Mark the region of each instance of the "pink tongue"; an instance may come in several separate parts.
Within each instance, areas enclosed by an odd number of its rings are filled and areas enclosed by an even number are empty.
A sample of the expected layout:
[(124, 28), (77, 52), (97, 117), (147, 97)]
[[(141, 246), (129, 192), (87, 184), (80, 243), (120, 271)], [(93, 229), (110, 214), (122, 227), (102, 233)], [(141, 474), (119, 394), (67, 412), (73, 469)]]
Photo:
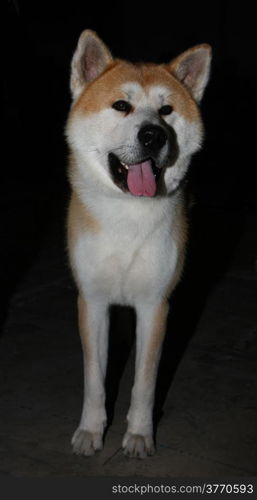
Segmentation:
[(155, 195), (156, 189), (156, 184), (154, 175), (152, 169), (150, 160), (137, 164), (129, 166), (127, 181), (129, 190), (133, 195), (140, 196), (148, 196), (150, 197)]

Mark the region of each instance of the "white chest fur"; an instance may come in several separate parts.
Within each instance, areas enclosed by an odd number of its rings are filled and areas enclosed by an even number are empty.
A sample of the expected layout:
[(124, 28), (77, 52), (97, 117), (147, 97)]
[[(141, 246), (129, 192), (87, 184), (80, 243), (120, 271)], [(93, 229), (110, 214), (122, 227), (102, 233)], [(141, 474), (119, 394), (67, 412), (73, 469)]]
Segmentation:
[(88, 231), (82, 226), (78, 229), (71, 257), (72, 262), (79, 285), (88, 299), (113, 303), (133, 305), (139, 302), (151, 302), (165, 294), (174, 273), (177, 261), (177, 248), (175, 234), (176, 205), (178, 201), (176, 197), (161, 199), (145, 199), (135, 198), (129, 195), (125, 198), (119, 196), (110, 198), (102, 194), (97, 200), (92, 198), (87, 200), (95, 217), (99, 222), (100, 229), (94, 232)]

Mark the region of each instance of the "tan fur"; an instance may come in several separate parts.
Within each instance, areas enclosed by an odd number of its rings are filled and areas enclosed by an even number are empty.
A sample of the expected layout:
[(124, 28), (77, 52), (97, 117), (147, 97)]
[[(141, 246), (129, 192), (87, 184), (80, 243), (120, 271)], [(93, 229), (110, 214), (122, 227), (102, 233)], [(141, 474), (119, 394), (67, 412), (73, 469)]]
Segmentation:
[[(93, 233), (97, 233), (101, 228), (100, 223), (92, 214), (89, 209), (85, 204), (81, 202), (74, 189), (70, 200), (68, 218), (68, 245), (70, 249), (72, 249), (77, 238), (77, 234), (79, 230)], [(69, 177), (71, 181), (72, 186), (76, 178), (77, 168), (74, 159), (72, 155), (70, 155), (69, 164)]]
[(193, 47), (182, 53), (170, 62), (168, 66), (170, 71), (175, 74), (176, 72), (177, 67), (179, 66), (181, 62), (185, 57), (185, 56), (190, 55), (199, 50), (200, 49), (204, 49), (209, 51), (207, 52), (211, 52), (211, 48), (209, 44), (203, 43), (204, 44), (199, 44)]
[(106, 65), (112, 61), (112, 57), (110, 52), (103, 42), (99, 38), (95, 32), (91, 30), (84, 30), (81, 35), (78, 44), (77, 50), (72, 60), (71, 82), (71, 89), (74, 94), (80, 91), (80, 88), (83, 87), (84, 81), (86, 77), (92, 78), (92, 73), (88, 72), (88, 68), (85, 68), (85, 60), (82, 58), (85, 52), (85, 48), (89, 46), (89, 52), (88, 56), (91, 61), (94, 60), (95, 66), (97, 66), (98, 71), (101, 72), (104, 70)]
[(130, 81), (139, 83), (146, 91), (153, 85), (162, 85), (171, 89), (170, 100), (165, 104), (171, 104), (176, 112), (189, 121), (194, 121), (199, 119), (199, 110), (194, 100), (190, 94), (186, 89), (171, 73), (168, 65), (144, 64), (134, 64), (127, 62), (118, 60), (108, 66), (106, 70), (92, 83), (88, 84), (77, 101), (75, 103), (71, 111), (71, 118), (74, 113), (80, 112), (83, 113), (95, 113), (105, 108), (111, 107), (115, 101), (126, 97), (120, 90), (121, 85)]
[[(70, 201), (68, 210), (67, 227), (67, 240), (68, 248), (70, 256), (73, 255), (79, 233), (84, 232), (98, 233), (101, 229), (100, 222), (93, 216), (89, 209), (85, 204), (81, 202), (78, 196), (73, 189)], [(70, 159), (70, 170), (69, 174), (70, 178), (75, 177), (74, 173), (75, 167), (73, 164), (72, 156)], [(74, 278), (79, 286), (79, 281), (77, 276), (77, 272), (72, 264), (72, 259), (70, 260)]]
[[(202, 122), (198, 106), (209, 77), (210, 53), (208, 46), (198, 46), (184, 53), (169, 64), (134, 64), (119, 60), (113, 61), (109, 52), (95, 34), (87, 30), (81, 35), (72, 63), (71, 88), (74, 100), (69, 117), (66, 131), (72, 154), (69, 167), (69, 176), (74, 193), (70, 202), (68, 224), (68, 245), (73, 273), (79, 289), (79, 326), (84, 355), (84, 401), (80, 423), (72, 439), (74, 453), (90, 455), (102, 448), (102, 439), (106, 422), (105, 393), (105, 379), (108, 356), (109, 308), (111, 304), (129, 305), (135, 308), (137, 317), (137, 346), (134, 383), (129, 411), (127, 416), (128, 426), (121, 445), (126, 455), (143, 458), (154, 453), (152, 413), (157, 372), (169, 308), (168, 298), (180, 279), (184, 263), (187, 237), (187, 216), (181, 181), (185, 175), (192, 155), (200, 149), (203, 133)], [(150, 159), (163, 169), (164, 192), (145, 189), (154, 181), (149, 169)], [(129, 100), (132, 107), (128, 121), (111, 109), (116, 100)], [(174, 110), (171, 117), (162, 116), (161, 107), (169, 104)], [(122, 166), (129, 171), (121, 183), (115, 170)], [(141, 134), (145, 133), (146, 119), (151, 135), (158, 132), (158, 136), (142, 140)], [(173, 162), (170, 152), (173, 147), (176, 154)], [(172, 127), (175, 139), (168, 130), (168, 126)]]
[(186, 203), (182, 195), (181, 194), (181, 199), (179, 204), (177, 205), (176, 210), (175, 226), (173, 229), (175, 242), (176, 240), (178, 256), (176, 268), (168, 287), (166, 293), (166, 297), (169, 298), (171, 294), (177, 285), (181, 278), (181, 275), (183, 270), (186, 252), (186, 245), (188, 237), (188, 219)]
[[(177, 244), (178, 258), (176, 268), (166, 292), (165, 298), (168, 299), (180, 280), (184, 265), (188, 232), (188, 221), (185, 200), (181, 197), (180, 203), (176, 207), (177, 214), (175, 220), (174, 236)], [(156, 312), (153, 327), (152, 338), (146, 362), (145, 378), (149, 377), (150, 371), (156, 361), (156, 355), (162, 343), (166, 329), (166, 321), (169, 307), (168, 303), (165, 299), (159, 306)]]
[[(189, 93), (193, 95), (198, 103), (201, 99), (204, 88), (208, 79), (209, 73), (211, 53), (211, 49), (210, 45), (203, 43), (195, 46), (187, 50), (181, 54), (173, 60), (168, 64), (168, 69), (173, 73), (175, 77), (182, 81), (186, 88), (189, 88)], [(189, 76), (188, 72), (188, 65), (190, 60), (192, 65), (192, 61), (196, 54), (199, 59), (199, 53), (202, 53), (202, 61), (198, 61), (198, 65), (196, 64), (194, 71), (193, 70)], [(199, 82), (197, 77), (199, 73), (203, 72), (203, 67), (205, 70), (205, 82), (202, 82), (203, 88), (199, 87)], [(206, 57), (207, 53), (209, 57)], [(183, 72), (186, 70), (186, 73)]]
[(67, 226), (68, 242), (68, 246), (70, 255), (72, 255), (76, 244), (77, 239), (79, 232), (88, 232), (97, 233), (100, 229), (100, 224), (90, 212), (86, 205), (81, 202), (76, 194), (73, 190), (70, 201), (68, 213), (68, 222)]
[(157, 308), (153, 324), (152, 334), (148, 336), (152, 340), (149, 342), (148, 351), (145, 362), (145, 371), (144, 373), (145, 379), (148, 379), (156, 368), (159, 361), (159, 357), (158, 354), (160, 350), (166, 331), (166, 321), (169, 309), (169, 303), (165, 300)]
[(99, 222), (92, 214), (87, 206), (83, 203), (80, 200), (76, 193), (73, 190), (72, 196), (70, 202), (70, 206), (69, 210), (70, 212), (69, 217), (70, 233), (74, 232), (74, 227), (76, 233), (76, 229), (80, 229), (84, 232), (88, 232), (95, 233), (99, 232), (101, 227)]
[(90, 342), (88, 337), (89, 335), (87, 323), (87, 306), (85, 301), (79, 294), (78, 299), (78, 314), (79, 332), (81, 340), (84, 355), (88, 361), (91, 356), (91, 355), (90, 346), (91, 348)]
[(178, 257), (176, 268), (166, 292), (164, 301), (157, 308), (154, 320), (152, 333), (151, 336), (151, 341), (146, 361), (145, 374), (146, 379), (150, 376), (151, 370), (158, 361), (158, 357), (156, 360), (156, 355), (161, 347), (166, 331), (166, 323), (169, 307), (167, 300), (168, 300), (172, 292), (180, 280), (184, 265), (188, 230), (188, 221), (185, 200), (181, 197), (180, 203), (176, 207), (177, 215), (175, 219), (175, 223), (174, 234), (177, 245)]

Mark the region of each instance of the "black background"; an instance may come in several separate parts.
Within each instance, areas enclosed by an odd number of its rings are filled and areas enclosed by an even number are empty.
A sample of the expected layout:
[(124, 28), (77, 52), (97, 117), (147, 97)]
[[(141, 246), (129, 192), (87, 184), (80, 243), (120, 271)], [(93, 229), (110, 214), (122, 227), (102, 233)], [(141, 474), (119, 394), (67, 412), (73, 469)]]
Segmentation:
[(255, 157), (251, 158), (256, 132), (254, 105), (256, 90), (256, 38), (255, 15), (247, 3), (241, 4), (234, 2), (129, 2), (114, 1), (101, 4), (90, 2), (29, 2), (17, 0), (8, 4), (7, 50), (4, 95), (7, 108), (7, 123), (10, 141), (8, 145), (12, 168), (6, 170), (7, 177), (16, 175), (24, 181), (35, 184), (37, 189), (44, 183), (51, 185), (65, 175), (63, 129), (70, 102), (69, 91), (69, 75), (70, 61), (80, 33), (85, 28), (95, 29), (110, 48), (114, 56), (135, 60), (167, 61), (192, 45), (203, 42), (209, 42), (213, 49), (212, 74), (203, 105), (203, 111), (207, 134), (204, 152), (199, 155), (194, 173), (202, 196), (209, 202), (241, 205), (251, 200)]
[[(120, 1), (102, 2), (73, 1), (61, 2), (29, 2), (16, 0), (7, 3), (7, 28), (5, 32), (3, 105), (4, 113), (3, 128), (6, 133), (2, 153), (1, 186), (2, 278), (2, 288), (8, 300), (24, 272), (36, 256), (53, 217), (60, 214), (60, 225), (64, 224), (64, 218), (69, 192), (66, 176), (67, 151), (64, 136), (64, 126), (70, 103), (69, 84), (70, 61), (80, 33), (85, 28), (94, 29), (110, 48), (114, 56), (137, 61), (142, 60), (160, 62), (167, 61), (193, 45), (204, 42), (211, 44), (213, 51), (212, 75), (202, 105), (206, 136), (204, 148), (193, 160), (189, 180), (195, 193), (196, 204), (207, 218), (198, 220), (198, 233), (209, 230), (212, 234), (208, 251), (218, 236), (229, 255), (235, 239), (240, 232), (240, 223), (235, 222), (256, 208), (255, 158), (256, 140), (255, 98), (256, 92), (256, 37), (255, 14), (250, 6), (253, 2), (185, 2), (173, 1), (124, 2)], [(217, 223), (212, 213), (229, 212), (233, 220), (232, 229)]]

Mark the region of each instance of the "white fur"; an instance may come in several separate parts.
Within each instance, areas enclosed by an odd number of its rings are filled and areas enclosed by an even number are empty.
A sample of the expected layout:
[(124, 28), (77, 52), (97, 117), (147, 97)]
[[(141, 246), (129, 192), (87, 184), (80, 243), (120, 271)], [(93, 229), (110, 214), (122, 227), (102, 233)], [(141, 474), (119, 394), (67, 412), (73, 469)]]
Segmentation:
[[(95, 234), (81, 232), (78, 236), (76, 248), (72, 257), (74, 267), (79, 269), (80, 286), (85, 292), (87, 299), (95, 297), (108, 298), (108, 302), (135, 306), (140, 299), (149, 302), (155, 302), (157, 297), (161, 298), (166, 290), (176, 263), (176, 248), (172, 235), (172, 213), (176, 204), (176, 198), (159, 200), (133, 199), (131, 195), (122, 198), (113, 196), (111, 203), (106, 194), (99, 194), (91, 192), (86, 196), (87, 204), (105, 230)], [(85, 248), (87, 257), (85, 259)]]
[[(122, 114), (111, 108), (96, 113), (71, 115), (67, 125), (67, 135), (76, 166), (71, 179), (74, 190), (99, 224), (100, 230), (95, 232), (80, 229), (70, 256), (81, 297), (87, 304), (87, 315), (84, 319), (88, 324), (87, 342), (90, 346), (90, 357), (84, 349), (85, 376), (84, 381), (85, 394), (81, 421), (72, 441), (75, 452), (89, 455), (102, 447), (102, 435), (106, 421), (104, 387), (107, 356), (108, 319), (106, 311), (109, 305), (115, 303), (134, 306), (137, 314), (137, 353), (135, 378), (128, 418), (128, 428), (122, 444), (127, 455), (143, 457), (154, 452), (152, 420), (155, 381), (161, 349), (162, 334), (156, 346), (155, 360), (148, 369), (148, 378), (145, 374), (150, 345), (156, 332), (152, 332), (157, 310), (160, 305), (165, 308), (167, 290), (175, 272), (178, 259), (178, 248), (175, 233), (176, 217), (180, 202), (180, 192), (175, 191), (185, 174), (192, 154), (200, 147), (202, 136), (201, 122), (189, 123), (175, 112), (163, 118), (175, 129), (180, 152), (175, 165), (167, 168), (164, 177), (169, 196), (148, 198), (136, 197), (129, 193), (123, 193), (114, 183), (109, 173), (108, 152), (114, 151), (129, 164), (135, 163), (140, 151), (136, 139), (140, 126), (147, 121), (156, 124), (160, 123), (158, 110), (172, 90), (159, 86), (152, 87), (146, 92), (137, 82), (128, 82), (121, 90), (135, 108), (134, 112), (125, 118)], [(160, 154), (165, 158), (167, 151), (166, 144)]]
[[(91, 454), (101, 446), (101, 439), (106, 421), (106, 415), (104, 407), (104, 379), (107, 357), (107, 346), (108, 324), (106, 313), (109, 305), (115, 303), (134, 306), (137, 313), (137, 366), (131, 404), (128, 415), (128, 428), (123, 441), (125, 452), (130, 455), (143, 457), (154, 452), (152, 433), (152, 414), (155, 380), (161, 344), (156, 352), (156, 364), (153, 368), (153, 375), (146, 381), (144, 377), (144, 361), (146, 357), (151, 330), (158, 305), (165, 300), (165, 293), (175, 269), (178, 255), (176, 243), (173, 237), (173, 218), (178, 200), (178, 193), (174, 198), (159, 200), (153, 199), (135, 199), (130, 195), (122, 198), (94, 192), (90, 190), (85, 197), (88, 205), (105, 230), (94, 234), (81, 232), (78, 236), (76, 247), (71, 257), (73, 268), (77, 270), (77, 280), (80, 291), (87, 303), (87, 308), (94, 317), (90, 322), (90, 342), (94, 349), (94, 359), (90, 361), (90, 367), (85, 358), (84, 401), (80, 425), (73, 438), (73, 446), (76, 453)], [(94, 435), (98, 440), (98, 445), (94, 444)], [(144, 348), (138, 348), (143, 342)], [(99, 346), (101, 351), (99, 358)]]
[[(135, 111), (125, 119), (122, 114), (111, 108), (106, 109), (86, 117), (82, 114), (77, 116), (68, 122), (66, 131), (70, 145), (77, 156), (77, 163), (81, 171), (81, 175), (86, 179), (87, 184), (91, 182), (91, 175), (97, 177), (99, 181), (115, 191), (120, 191), (110, 178), (108, 162), (108, 152), (113, 151), (128, 164), (136, 163), (140, 154), (138, 149), (137, 136), (139, 129), (145, 121), (154, 124), (160, 124), (158, 109), (165, 103), (165, 99), (171, 94), (170, 89), (160, 86), (151, 86), (146, 93), (141, 85), (136, 82), (129, 82), (122, 87), (125, 96), (129, 96), (131, 104), (135, 107)], [(174, 111), (172, 114), (162, 118), (175, 130), (180, 152), (177, 162), (170, 168), (166, 169), (165, 176), (165, 181), (168, 192), (174, 191), (185, 176), (192, 154), (200, 149), (203, 135), (202, 121), (190, 122)], [(164, 158), (167, 153), (167, 144), (161, 153), (160, 159)], [(92, 173), (88, 175), (89, 168)], [(84, 164), (86, 157), (86, 167)]]

